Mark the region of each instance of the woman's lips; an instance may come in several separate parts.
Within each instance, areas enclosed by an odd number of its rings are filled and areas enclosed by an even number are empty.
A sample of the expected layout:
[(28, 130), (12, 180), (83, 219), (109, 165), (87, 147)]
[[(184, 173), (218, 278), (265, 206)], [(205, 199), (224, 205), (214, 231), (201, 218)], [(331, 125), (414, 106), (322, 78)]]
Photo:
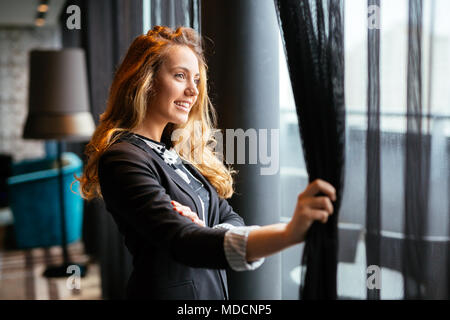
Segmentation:
[(176, 103), (174, 103), (177, 108), (183, 111), (188, 112), (189, 112), (190, 109), (191, 108), (184, 105), (180, 105)]

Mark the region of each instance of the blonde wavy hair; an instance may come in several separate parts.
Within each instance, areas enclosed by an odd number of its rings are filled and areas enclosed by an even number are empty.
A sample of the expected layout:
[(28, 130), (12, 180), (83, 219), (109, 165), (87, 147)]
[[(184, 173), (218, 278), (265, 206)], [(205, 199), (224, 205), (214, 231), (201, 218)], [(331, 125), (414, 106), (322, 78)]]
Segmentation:
[[(98, 167), (99, 159), (103, 152), (124, 134), (140, 126), (144, 120), (151, 98), (158, 93), (154, 90), (154, 79), (170, 48), (174, 46), (188, 46), (198, 58), (199, 64), (200, 80), (198, 86), (198, 97), (189, 114), (187, 122), (181, 125), (169, 123), (164, 130), (162, 141), (170, 141), (172, 134), (178, 129), (190, 133), (173, 142), (173, 146), (182, 158), (194, 165), (200, 172), (214, 187), (221, 198), (230, 198), (233, 194), (233, 175), (237, 172), (220, 161), (221, 155), (213, 151), (217, 143), (214, 137), (216, 131), (216, 113), (207, 93), (207, 67), (203, 52), (201, 36), (194, 30), (186, 27), (179, 27), (175, 30), (164, 26), (156, 26), (145, 35), (140, 35), (133, 41), (115, 75), (111, 85), (106, 110), (100, 117), (100, 121), (92, 137), (85, 150), (87, 161), (81, 176), (76, 178), (80, 183), (81, 196), (88, 200), (102, 197), (98, 175)], [(201, 162), (195, 161), (200, 155)]]

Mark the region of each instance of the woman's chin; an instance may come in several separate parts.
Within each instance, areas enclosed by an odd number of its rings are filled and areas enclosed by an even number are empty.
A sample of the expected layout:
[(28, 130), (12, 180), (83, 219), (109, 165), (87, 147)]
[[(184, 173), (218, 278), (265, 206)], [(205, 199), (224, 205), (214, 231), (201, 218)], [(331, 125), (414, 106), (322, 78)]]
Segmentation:
[(189, 117), (188, 116), (188, 115), (184, 116), (180, 116), (174, 119), (173, 119), (172, 123), (177, 125), (181, 125), (187, 123)]

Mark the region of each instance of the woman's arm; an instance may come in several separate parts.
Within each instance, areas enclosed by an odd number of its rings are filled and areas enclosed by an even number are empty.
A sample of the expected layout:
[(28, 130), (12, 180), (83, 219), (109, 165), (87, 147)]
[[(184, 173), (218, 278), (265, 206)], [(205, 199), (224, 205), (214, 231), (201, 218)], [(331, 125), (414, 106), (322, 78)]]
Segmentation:
[(245, 225), (244, 221), (233, 209), (226, 199), (220, 198), (219, 199), (219, 224), (221, 224), (225, 223), (230, 224), (234, 226), (243, 226)]
[[(335, 188), (330, 184), (322, 180), (318, 179), (308, 185), (306, 189), (298, 197), (296, 207), (291, 221), (287, 224), (282, 223), (264, 226), (250, 232), (248, 238), (246, 255), (247, 261), (253, 261), (276, 253), (286, 248), (304, 241), (307, 231), (315, 219), (326, 223), (329, 215), (333, 213), (333, 206), (331, 202), (336, 200)], [(323, 193), (327, 196), (314, 197), (319, 193)]]
[[(304, 240), (307, 231), (315, 219), (326, 224), (329, 215), (333, 213), (333, 206), (331, 201), (336, 201), (335, 188), (327, 182), (318, 179), (308, 185), (306, 189), (298, 196), (295, 210), (292, 219), (288, 224), (282, 223), (263, 226), (249, 232), (247, 242), (246, 254), (245, 258), (249, 262), (255, 261), (278, 252), (293, 245), (300, 243)], [(189, 218), (195, 223), (200, 224), (196, 213), (192, 212), (188, 207), (184, 206), (177, 202), (173, 201), (174, 209), (181, 214)], [(324, 193), (326, 196), (315, 197), (319, 193)]]

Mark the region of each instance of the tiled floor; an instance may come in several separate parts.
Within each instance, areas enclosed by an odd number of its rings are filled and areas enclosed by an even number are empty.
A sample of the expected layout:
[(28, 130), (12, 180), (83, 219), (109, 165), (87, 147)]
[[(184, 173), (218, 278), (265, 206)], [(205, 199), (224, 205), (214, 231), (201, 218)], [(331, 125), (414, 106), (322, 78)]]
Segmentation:
[(6, 250), (3, 246), (2, 238), (5, 234), (5, 230), (0, 230), (0, 300), (86, 300), (96, 300), (101, 299), (101, 288), (99, 266), (85, 254), (83, 244), (81, 241), (73, 243), (68, 246), (69, 255), (74, 263), (82, 264), (87, 266), (87, 272), (85, 277), (81, 278), (76, 278), (72, 272), (68, 278), (46, 278), (41, 276), (48, 265), (58, 265), (62, 263), (62, 251), (60, 247), (41, 248), (37, 248), (29, 250)]

